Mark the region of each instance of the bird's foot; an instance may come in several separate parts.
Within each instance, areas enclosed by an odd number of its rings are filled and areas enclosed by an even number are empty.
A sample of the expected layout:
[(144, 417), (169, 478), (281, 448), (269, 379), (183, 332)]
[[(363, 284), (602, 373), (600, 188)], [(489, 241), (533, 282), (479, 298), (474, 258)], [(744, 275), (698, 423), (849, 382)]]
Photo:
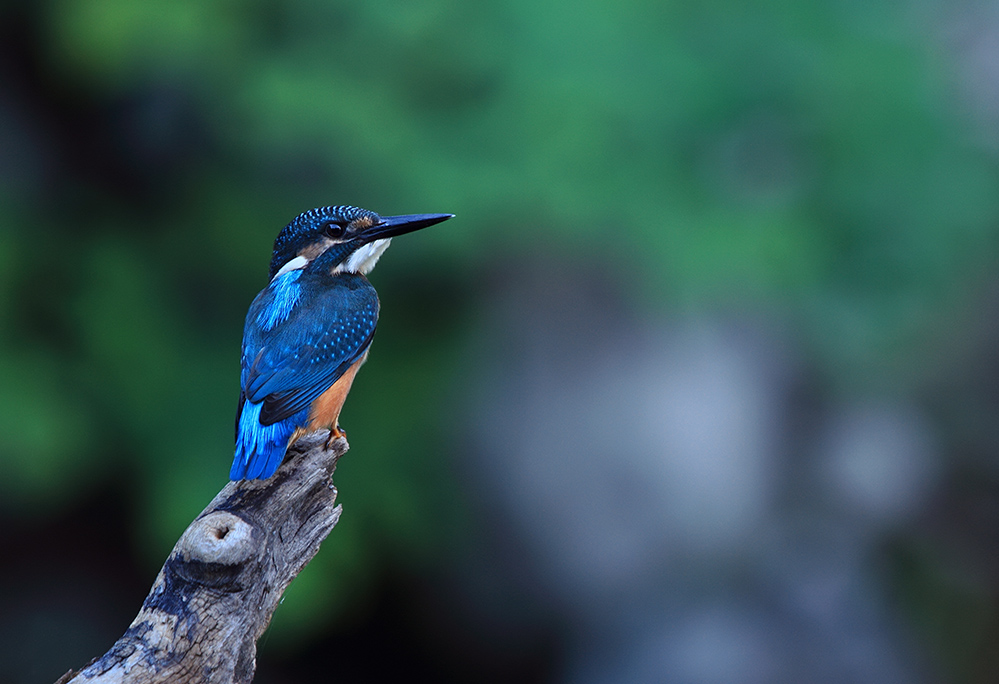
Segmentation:
[(330, 431), (330, 435), (326, 443), (326, 448), (331, 450), (333, 444), (336, 440), (341, 438), (346, 439), (346, 434), (338, 425), (334, 425)]

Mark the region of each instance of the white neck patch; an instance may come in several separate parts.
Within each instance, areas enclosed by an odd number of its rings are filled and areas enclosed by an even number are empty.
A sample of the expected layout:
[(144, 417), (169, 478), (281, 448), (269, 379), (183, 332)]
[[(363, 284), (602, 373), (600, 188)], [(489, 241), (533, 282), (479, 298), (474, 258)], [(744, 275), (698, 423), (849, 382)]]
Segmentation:
[(389, 246), (391, 238), (380, 239), (364, 245), (351, 254), (346, 261), (337, 266), (332, 272), (344, 272), (366, 274), (372, 270), (380, 257)]
[(273, 280), (288, 272), (305, 268), (310, 263), (309, 259), (303, 256), (297, 256), (282, 266), (272, 279)]

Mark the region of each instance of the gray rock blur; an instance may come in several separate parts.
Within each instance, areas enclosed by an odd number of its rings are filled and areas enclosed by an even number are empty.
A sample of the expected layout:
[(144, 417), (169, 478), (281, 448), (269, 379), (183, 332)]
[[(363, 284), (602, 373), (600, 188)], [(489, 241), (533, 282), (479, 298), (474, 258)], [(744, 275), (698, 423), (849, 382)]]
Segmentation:
[(891, 399), (846, 401), (807, 396), (800, 350), (771, 317), (740, 314), (692, 318), (628, 311), (610, 283), (582, 269), (549, 265), (506, 275), (490, 299), (476, 357), (498, 361), (472, 381), (476, 400), (466, 410), (470, 429), (468, 463), (494, 526), (462, 589), (468, 602), (519, 631), (544, 618), (571, 625), (559, 680), (571, 684), (636, 683), (760, 684), (776, 682), (933, 682), (893, 609), (877, 571), (883, 536), (912, 520), (925, 507), (941, 470), (933, 432), (917, 408)]

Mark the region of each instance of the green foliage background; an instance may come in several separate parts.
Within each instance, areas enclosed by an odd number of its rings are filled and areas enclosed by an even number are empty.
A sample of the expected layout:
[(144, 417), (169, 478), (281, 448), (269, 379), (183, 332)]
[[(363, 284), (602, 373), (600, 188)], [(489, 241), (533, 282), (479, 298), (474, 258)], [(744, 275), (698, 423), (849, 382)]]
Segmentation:
[(53, 516), (102, 482), (123, 479), (134, 493), (135, 537), (150, 568), (157, 567), (182, 529), (225, 482), (231, 451), (242, 315), (264, 280), (271, 240), (295, 213), (321, 204), (352, 203), (383, 213), (454, 212), (456, 220), (397, 243), (372, 277), (383, 299), (383, 320), (375, 347), (341, 419), (354, 447), (336, 474), (347, 514), (317, 560), (294, 586), (275, 623), (272, 647), (338, 616), (383, 563), (429, 563), (463, 523), (454, 475), (443, 458), (449, 389), (471, 361), (462, 353), (483, 270), (526, 255), (560, 254), (613, 266), (640, 308), (663, 313), (718, 309), (776, 311), (788, 319), (831, 392), (920, 392), (945, 368), (961, 362), (962, 337), (972, 335), (995, 273), (999, 177), (987, 119), (978, 115), (961, 56), (944, 29), (960, 12), (946, 3), (715, 1), (706, 2), (513, 0), (473, 3), (445, 0), (344, 2), (309, 0), (50, 0), (6, 3), (4, 15), (30, 30), (21, 67), (5, 71), (0, 205), (0, 509), (16, 518)]

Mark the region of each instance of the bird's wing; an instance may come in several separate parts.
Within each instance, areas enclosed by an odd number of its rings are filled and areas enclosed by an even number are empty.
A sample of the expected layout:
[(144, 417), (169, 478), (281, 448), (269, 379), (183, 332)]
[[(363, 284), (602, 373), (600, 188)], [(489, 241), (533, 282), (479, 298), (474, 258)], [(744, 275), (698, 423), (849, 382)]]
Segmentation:
[(364, 280), (364, 286), (353, 288), (327, 288), (309, 300), (307, 306), (299, 303), (283, 322), (267, 331), (252, 323), (268, 305), (265, 291), (255, 300), (248, 313), (243, 348), (240, 411), (246, 401), (263, 404), (259, 419), (262, 425), (271, 425), (304, 410), (320, 395), (335, 383), (364, 353), (370, 344), (377, 322), (379, 303), (374, 289)]

